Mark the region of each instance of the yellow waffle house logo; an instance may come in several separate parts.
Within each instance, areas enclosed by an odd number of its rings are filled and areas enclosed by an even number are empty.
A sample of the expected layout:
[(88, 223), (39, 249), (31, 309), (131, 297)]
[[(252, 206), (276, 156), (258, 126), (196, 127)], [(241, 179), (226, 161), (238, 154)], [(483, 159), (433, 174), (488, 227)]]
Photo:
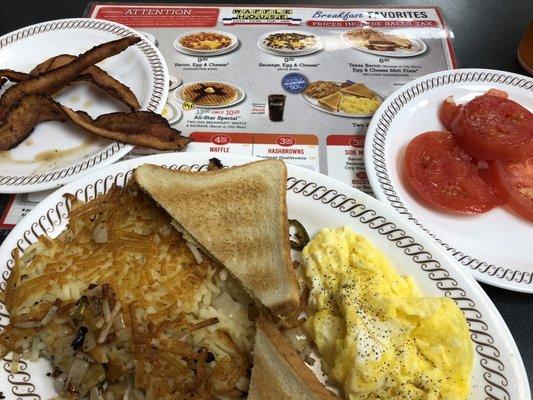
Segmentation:
[(232, 16), (230, 17), (223, 18), (223, 24), (228, 25), (264, 24), (301, 25), (301, 18), (294, 18), (293, 11), (292, 9), (262, 8), (238, 8), (232, 10)]

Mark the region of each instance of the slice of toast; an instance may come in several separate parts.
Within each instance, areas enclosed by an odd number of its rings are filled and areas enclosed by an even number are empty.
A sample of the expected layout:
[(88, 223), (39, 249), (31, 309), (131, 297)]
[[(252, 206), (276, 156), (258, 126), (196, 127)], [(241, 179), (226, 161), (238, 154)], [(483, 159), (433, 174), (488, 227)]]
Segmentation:
[(238, 279), (250, 296), (280, 317), (299, 309), (299, 294), (290, 254), (286, 192), (287, 171), (284, 162), (277, 160), (263, 160), (240, 166), (205, 172), (178, 171), (148, 164), (138, 167), (132, 177), (146, 193), (168, 212), (175, 222), (175, 226), (183, 233), (185, 238), (225, 267)]
[(335, 112), (339, 110), (339, 106), (341, 99), (342, 95), (341, 93), (337, 91), (330, 95), (322, 98), (318, 99), (318, 103), (322, 105), (328, 109)]
[(368, 98), (375, 98), (376, 96), (374, 92), (370, 90), (367, 86), (361, 83), (357, 83), (350, 86), (340, 89), (341, 92), (351, 95)]
[(258, 319), (255, 339), (254, 358), (248, 397), (248, 400), (265, 400), (269, 399), (282, 400), (339, 400), (339, 398), (321, 384), (313, 373), (302, 360), (279, 331), (272, 323), (262, 317)]

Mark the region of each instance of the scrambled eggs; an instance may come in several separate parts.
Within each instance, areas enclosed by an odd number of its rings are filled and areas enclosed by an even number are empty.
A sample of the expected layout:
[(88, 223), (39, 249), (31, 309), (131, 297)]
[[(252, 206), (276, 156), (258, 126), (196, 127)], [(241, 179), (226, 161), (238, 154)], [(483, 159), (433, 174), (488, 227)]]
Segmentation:
[(347, 95), (343, 95), (339, 106), (340, 110), (350, 114), (373, 114), (381, 104), (380, 100), (373, 98), (369, 98)]
[(331, 379), (341, 384), (349, 400), (362, 399), (457, 400), (466, 398), (469, 392), (473, 358), (473, 347), (464, 315), (452, 299), (423, 297), (410, 277), (402, 277), (392, 268), (384, 255), (367, 239), (356, 234), (348, 228), (322, 230), (303, 250), (305, 275), (310, 287), (310, 313), (305, 326), (320, 351), (325, 368)]

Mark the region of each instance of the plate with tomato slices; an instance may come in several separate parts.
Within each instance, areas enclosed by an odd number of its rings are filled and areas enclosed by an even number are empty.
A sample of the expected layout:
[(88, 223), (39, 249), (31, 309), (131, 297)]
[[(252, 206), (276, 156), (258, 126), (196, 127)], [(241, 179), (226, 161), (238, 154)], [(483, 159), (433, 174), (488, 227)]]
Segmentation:
[(431, 236), (451, 253), (455, 259), (470, 271), (478, 281), (511, 290), (533, 293), (533, 259), (531, 252), (533, 235), (533, 78), (502, 71), (478, 69), (459, 69), (430, 74), (417, 79), (399, 89), (387, 98), (376, 112), (368, 129), (365, 144), (365, 167), (375, 196), (391, 206), (400, 214)]

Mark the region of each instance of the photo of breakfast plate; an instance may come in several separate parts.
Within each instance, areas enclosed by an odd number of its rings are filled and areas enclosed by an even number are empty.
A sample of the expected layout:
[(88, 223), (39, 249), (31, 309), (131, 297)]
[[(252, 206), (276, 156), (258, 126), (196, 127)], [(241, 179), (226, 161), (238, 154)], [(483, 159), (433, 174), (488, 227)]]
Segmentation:
[(270, 32), (261, 36), (258, 41), (258, 47), (267, 53), (282, 56), (301, 56), (311, 54), (321, 50), (323, 46), (323, 44), (320, 38), (314, 34), (308, 32), (302, 31), (283, 30), (281, 31)]
[(220, 82), (203, 81), (185, 84), (175, 91), (175, 93), (177, 100), (183, 103), (188, 102), (193, 103), (195, 107), (204, 108), (221, 108), (235, 105), (243, 101), (245, 94), (243, 90), (232, 84)]
[(390, 57), (413, 57), (424, 53), (427, 49), (426, 43), (419, 39), (409, 35), (393, 33), (389, 31), (385, 31), (377, 29), (364, 27), (366, 28), (358, 28), (346, 31), (341, 34), (341, 38), (347, 45), (363, 52)]
[[(3, 288), (0, 304), (0, 355), (3, 359), (0, 382), (6, 400), (23, 397), (84, 399), (271, 399), (273, 390), (279, 399), (327, 400), (412, 398), (415, 392), (421, 400), (429, 392), (436, 399), (477, 400), (503, 389), (510, 399), (530, 400), (527, 375), (518, 349), (499, 312), (479, 285), (428, 237), (372, 197), (331, 178), (278, 160), (226, 155), (216, 159), (200, 153), (168, 153), (125, 161), (100, 169), (50, 194), (21, 221), (0, 246), (0, 284)], [(498, 379), (488, 379), (496, 370)]]
[(299, 95), (305, 103), (314, 108), (327, 113), (340, 116), (356, 118), (364, 118), (371, 117), (378, 108), (383, 100), (381, 95), (371, 90), (364, 83), (357, 83), (350, 81), (341, 82), (329, 81), (315, 81), (309, 83), (304, 92)]
[(236, 49), (239, 43), (238, 38), (234, 35), (228, 32), (211, 30), (201, 30), (203, 31), (188, 32), (178, 36), (174, 42), (174, 48), (178, 51), (187, 55), (210, 56), (222, 55), (230, 52)]

